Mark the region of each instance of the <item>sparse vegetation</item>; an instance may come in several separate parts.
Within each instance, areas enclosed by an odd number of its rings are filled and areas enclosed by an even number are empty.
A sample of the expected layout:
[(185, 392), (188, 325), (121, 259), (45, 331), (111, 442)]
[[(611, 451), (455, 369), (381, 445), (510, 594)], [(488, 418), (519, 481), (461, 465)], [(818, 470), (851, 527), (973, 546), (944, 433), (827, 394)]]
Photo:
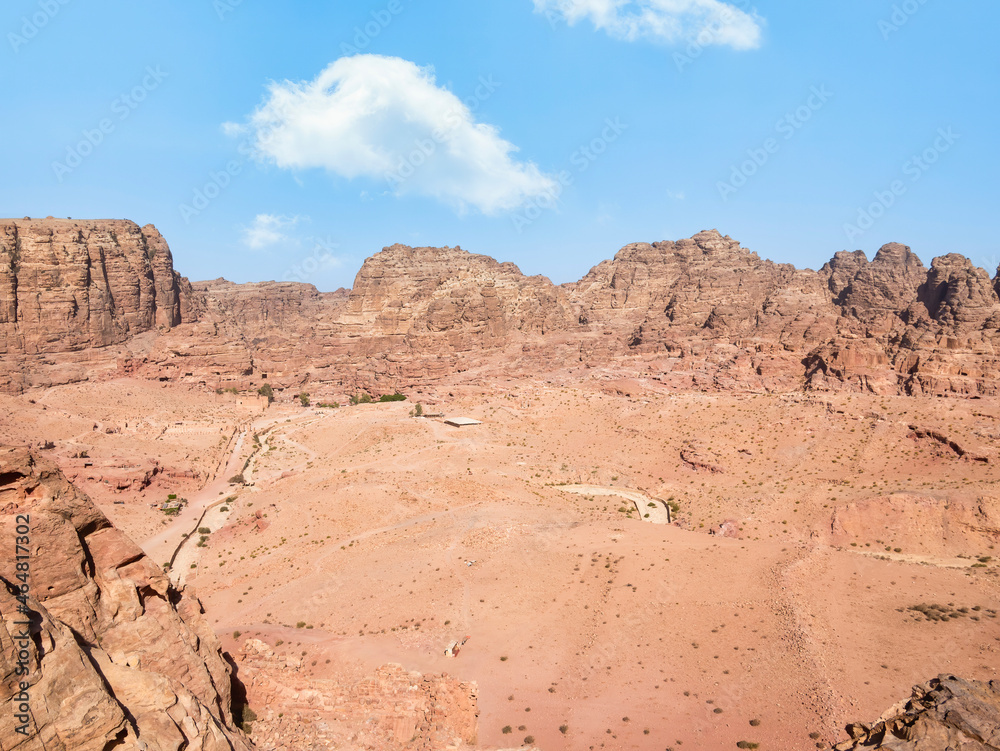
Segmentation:
[(236, 723), (246, 734), (250, 735), (252, 731), (252, 723), (257, 720), (257, 715), (248, 705), (244, 704), (234, 708), (233, 717)]
[(270, 384), (263, 384), (258, 390), (258, 394), (267, 398), (268, 404), (273, 403), (274, 399), (274, 393), (273, 389)]
[(406, 396), (398, 392), (388, 395), (383, 395), (379, 398), (379, 402), (383, 403), (392, 402), (404, 401), (408, 398)]
[(310, 395), (306, 392), (301, 392), (297, 397), (303, 407), (309, 407), (311, 403), (310, 399)]

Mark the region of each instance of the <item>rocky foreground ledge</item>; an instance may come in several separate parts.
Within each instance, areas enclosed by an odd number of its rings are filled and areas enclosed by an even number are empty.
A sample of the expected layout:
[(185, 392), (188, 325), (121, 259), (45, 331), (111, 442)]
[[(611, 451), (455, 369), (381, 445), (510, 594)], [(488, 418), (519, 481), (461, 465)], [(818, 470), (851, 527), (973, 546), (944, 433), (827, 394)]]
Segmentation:
[(893, 707), (872, 725), (857, 723), (848, 726), (847, 731), (851, 739), (835, 746), (835, 751), (850, 751), (854, 749), (886, 749), (894, 751), (994, 751), (1000, 748), (1000, 681), (981, 682), (964, 680), (951, 675), (941, 675), (925, 684), (914, 687), (911, 698)]
[(109, 521), (53, 464), (19, 448), (0, 448), (0, 671), (0, 748), (4, 751), (101, 751), (108, 749), (158, 751), (250, 751), (253, 747), (232, 717), (231, 669), (196, 597), (173, 588), (159, 567)]

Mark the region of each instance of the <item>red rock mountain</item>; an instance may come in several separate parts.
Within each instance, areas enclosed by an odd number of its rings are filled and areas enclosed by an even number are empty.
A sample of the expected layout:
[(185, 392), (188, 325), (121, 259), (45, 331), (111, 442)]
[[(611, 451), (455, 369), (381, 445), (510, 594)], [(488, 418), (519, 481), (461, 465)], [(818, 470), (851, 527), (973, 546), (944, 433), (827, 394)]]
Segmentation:
[(1000, 282), (957, 253), (934, 259), (929, 270), (906, 245), (886, 244), (870, 262), (862, 251), (839, 252), (819, 272), (767, 261), (713, 230), (677, 242), (629, 244), (576, 283), (556, 286), (544, 277), (525, 277), (516, 266), (456, 248), (387, 247), (364, 262), (352, 290), (322, 294), (309, 284), (268, 282), (238, 285), (221, 280), (191, 284), (173, 270), (169, 249), (157, 230), (122, 221), (48, 220), (0, 220), (0, 389), (16, 393), (32, 387), (131, 373), (166, 380), (248, 388), (267, 380), (279, 388), (326, 382), (344, 390), (390, 391), (461, 373), (539, 374), (570, 365), (632, 367), (636, 354), (673, 384), (702, 389), (771, 390), (867, 390), (879, 393), (994, 394), (1000, 329)]

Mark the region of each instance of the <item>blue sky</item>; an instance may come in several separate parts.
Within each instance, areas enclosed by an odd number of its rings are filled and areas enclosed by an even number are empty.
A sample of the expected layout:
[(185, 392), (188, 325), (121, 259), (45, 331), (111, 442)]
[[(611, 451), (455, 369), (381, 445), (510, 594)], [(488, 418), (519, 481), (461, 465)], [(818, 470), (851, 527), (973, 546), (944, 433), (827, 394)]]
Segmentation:
[(532, 0), (305, 2), (193, 0), (183, 3), (85, 3), (81, 0), (9, 0), (0, 16), (0, 93), (6, 105), (0, 160), (2, 215), (129, 219), (158, 226), (171, 245), (178, 270), (194, 280), (223, 276), (238, 282), (274, 279), (306, 280), (325, 290), (350, 285), (364, 258), (393, 243), (455, 246), (515, 262), (528, 274), (544, 273), (558, 283), (574, 280), (628, 242), (676, 239), (714, 227), (767, 258), (817, 268), (839, 249), (874, 251), (889, 240), (907, 243), (924, 259), (959, 251), (993, 272), (1000, 259), (993, 219), (997, 214), (1000, 117), (1000, 6), (993, 0), (850, 0), (822, 3), (758, 0)]

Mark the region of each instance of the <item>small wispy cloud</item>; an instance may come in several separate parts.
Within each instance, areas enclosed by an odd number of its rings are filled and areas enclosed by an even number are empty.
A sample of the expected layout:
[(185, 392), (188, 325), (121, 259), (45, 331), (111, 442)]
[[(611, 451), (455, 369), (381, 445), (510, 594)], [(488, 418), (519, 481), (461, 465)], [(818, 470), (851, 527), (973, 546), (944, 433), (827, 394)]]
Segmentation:
[(221, 125), (221, 129), (224, 134), (229, 137), (237, 137), (243, 135), (248, 132), (247, 127), (238, 123), (226, 122)]
[(595, 27), (615, 38), (627, 41), (646, 39), (670, 43), (697, 39), (702, 46), (711, 44), (731, 47), (738, 50), (757, 49), (761, 43), (763, 21), (755, 13), (743, 11), (733, 4), (716, 0), (534, 0), (535, 11), (562, 18), (571, 26), (583, 19), (589, 19)]
[(258, 214), (252, 225), (243, 229), (243, 241), (246, 246), (255, 250), (262, 250), (272, 246), (294, 240), (285, 231), (297, 225), (300, 220), (298, 216), (290, 217), (282, 215)]

